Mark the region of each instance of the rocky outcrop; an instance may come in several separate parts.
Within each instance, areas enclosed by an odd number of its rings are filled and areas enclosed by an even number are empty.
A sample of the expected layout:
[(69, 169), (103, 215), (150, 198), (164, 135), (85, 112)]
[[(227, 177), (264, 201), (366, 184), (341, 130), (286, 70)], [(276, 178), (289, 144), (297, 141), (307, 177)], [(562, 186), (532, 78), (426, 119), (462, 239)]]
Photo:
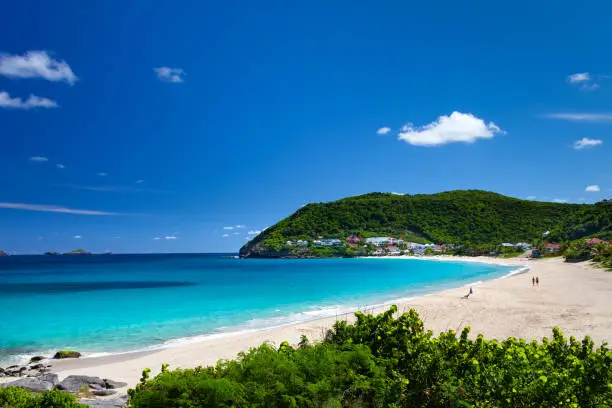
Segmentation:
[(128, 397), (126, 396), (116, 398), (108, 399), (109, 398), (101, 399), (81, 399), (79, 403), (84, 404), (92, 408), (120, 408), (127, 407), (128, 401)]
[(78, 358), (81, 357), (81, 353), (76, 351), (70, 350), (63, 350), (56, 352), (52, 359), (54, 359)]
[[(57, 374), (48, 372), (51, 366), (42, 364), (38, 364), (27, 366), (20, 366), (16, 365), (8, 367), (5, 369), (0, 368), (0, 377), (8, 377), (23, 376), (17, 380), (1, 384), (0, 387), (20, 387), (32, 392), (42, 392), (57, 389), (81, 396), (81, 403), (93, 408), (120, 408), (128, 406), (128, 396), (124, 395), (114, 398), (103, 398), (97, 399), (92, 397), (106, 397), (117, 394), (119, 389), (127, 387), (127, 383), (91, 376), (70, 375), (65, 378), (60, 382)], [(35, 369), (36, 366), (40, 366), (40, 368)]]
[(29, 364), (37, 363), (45, 359), (47, 357), (41, 356), (33, 356), (30, 360)]
[(104, 379), (104, 383), (105, 383), (107, 389), (113, 389), (122, 388), (127, 386), (127, 383), (123, 382), (114, 381), (109, 379)]
[(4, 251), (0, 250), (0, 256), (9, 256), (9, 254)]
[(102, 379), (98, 377), (74, 375), (69, 375), (57, 385), (57, 389), (73, 392), (81, 392), (86, 390), (95, 395), (104, 396), (116, 393), (115, 389), (126, 387), (127, 383), (115, 381), (108, 379)]
[(100, 388), (106, 389), (106, 385), (103, 379), (101, 379), (98, 377), (87, 376), (73, 375), (69, 375), (57, 385), (58, 389), (67, 391), (76, 392), (80, 392), (84, 390), (89, 390), (90, 386), (95, 385), (99, 386)]
[(55, 377), (49, 377), (48, 375), (44, 377), (27, 377), (18, 379), (18, 380), (3, 384), (2, 386), (7, 387), (13, 386), (23, 388), (29, 391), (38, 392), (48, 391), (52, 389), (57, 383), (57, 375), (52, 375)]
[(38, 377), (43, 374), (49, 373), (50, 371), (51, 365), (42, 363), (37, 363), (23, 366), (15, 365), (10, 366), (5, 368), (4, 369), (0, 368), (0, 377)]

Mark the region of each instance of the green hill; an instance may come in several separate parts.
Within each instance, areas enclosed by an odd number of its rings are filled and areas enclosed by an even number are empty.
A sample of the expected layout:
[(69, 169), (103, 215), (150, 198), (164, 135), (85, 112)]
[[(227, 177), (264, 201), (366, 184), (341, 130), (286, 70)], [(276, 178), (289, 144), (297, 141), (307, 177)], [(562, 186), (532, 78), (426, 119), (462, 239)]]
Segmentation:
[[(377, 236), (403, 237), (407, 241), (460, 244), (486, 244), (506, 242), (530, 242), (539, 238), (547, 231), (560, 240), (567, 240), (596, 235), (600, 232), (609, 233), (611, 226), (610, 205), (565, 204), (522, 200), (480, 190), (460, 190), (434, 194), (402, 195), (383, 193), (374, 193), (342, 199), (334, 202), (309, 204), (272, 226), (241, 248), (240, 256), (281, 256), (290, 254), (290, 249), (285, 243), (289, 241), (323, 238), (344, 238), (351, 234), (356, 234), (364, 237)], [(575, 231), (570, 234), (563, 233), (570, 230)]]

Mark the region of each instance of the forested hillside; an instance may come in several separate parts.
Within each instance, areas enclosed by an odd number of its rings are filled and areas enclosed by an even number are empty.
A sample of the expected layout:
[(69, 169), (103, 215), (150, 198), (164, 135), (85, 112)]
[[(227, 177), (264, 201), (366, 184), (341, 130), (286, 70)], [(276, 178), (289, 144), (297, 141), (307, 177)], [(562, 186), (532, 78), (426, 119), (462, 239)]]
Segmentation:
[(522, 200), (480, 190), (461, 190), (428, 195), (399, 195), (384, 193), (374, 193), (342, 199), (334, 202), (309, 204), (266, 230), (241, 249), (242, 256), (250, 256), (267, 251), (283, 251), (287, 240), (310, 240), (318, 238), (344, 238), (351, 234), (367, 237), (376, 235), (399, 237), (417, 242), (449, 243), (454, 244), (483, 244), (524, 241), (529, 242), (542, 237), (543, 232), (552, 231), (553, 236), (560, 240), (570, 240), (584, 236), (610, 233), (610, 205), (567, 204)]

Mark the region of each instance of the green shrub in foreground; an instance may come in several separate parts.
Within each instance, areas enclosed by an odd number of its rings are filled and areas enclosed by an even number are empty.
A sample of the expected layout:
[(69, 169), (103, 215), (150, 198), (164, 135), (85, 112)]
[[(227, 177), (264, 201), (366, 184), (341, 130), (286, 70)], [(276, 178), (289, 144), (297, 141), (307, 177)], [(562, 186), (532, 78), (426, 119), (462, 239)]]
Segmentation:
[(38, 394), (29, 392), (21, 388), (15, 387), (10, 387), (4, 388), (0, 387), (0, 407), (5, 408), (87, 408), (86, 405), (79, 404), (74, 397), (62, 391), (54, 390)]
[(266, 344), (239, 355), (236, 360), (222, 361), (213, 367), (168, 371), (165, 366), (161, 374), (150, 380), (146, 376), (131, 394), (131, 407), (142, 407), (409, 407), (612, 407), (612, 354), (604, 343), (598, 350), (587, 336), (581, 343), (572, 338), (568, 341), (556, 327), (552, 339), (539, 342), (528, 342), (511, 338), (501, 342), (477, 337), (474, 341), (468, 338), (469, 328), (464, 329), (459, 338), (451, 331), (436, 337), (423, 329), (423, 324), (414, 310), (395, 318), (396, 307), (378, 316), (357, 313), (357, 323), (337, 322), (324, 341), (311, 347), (304, 339), (296, 349), (284, 342), (278, 349)]

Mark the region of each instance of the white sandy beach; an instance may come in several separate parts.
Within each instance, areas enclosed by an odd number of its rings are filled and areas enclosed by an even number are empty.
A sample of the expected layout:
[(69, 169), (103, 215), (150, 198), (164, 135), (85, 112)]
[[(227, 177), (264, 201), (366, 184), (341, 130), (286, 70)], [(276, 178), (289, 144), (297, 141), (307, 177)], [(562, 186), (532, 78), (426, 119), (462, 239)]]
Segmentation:
[[(438, 332), (451, 329), (459, 331), (466, 325), (472, 326), (472, 336), (481, 333), (490, 338), (505, 338), (511, 336), (529, 339), (540, 339), (545, 336), (551, 336), (552, 328), (557, 324), (567, 336), (573, 335), (580, 338), (589, 333), (596, 343), (612, 340), (612, 274), (593, 267), (586, 263), (566, 264), (560, 258), (532, 261), (525, 259), (465, 258), (454, 257), (434, 257), (438, 261), (443, 260), (500, 263), (512, 265), (527, 265), (530, 269), (526, 273), (483, 283), (474, 287), (474, 294), (468, 299), (461, 299), (468, 288), (460, 288), (418, 298), (398, 305), (400, 312), (415, 308), (424, 320), (426, 328)], [(337, 318), (327, 318), (303, 323), (251, 332), (213, 336), (193, 344), (183, 344), (155, 351), (68, 360), (53, 362), (53, 371), (58, 373), (61, 378), (73, 374), (97, 376), (127, 382), (131, 388), (137, 383), (144, 368), (152, 368), (152, 374), (158, 373), (162, 363), (169, 363), (171, 368), (185, 368), (214, 364), (217, 360), (234, 358), (237, 353), (266, 342), (277, 344), (285, 340), (295, 344), (303, 333), (311, 340), (320, 339)], [(531, 276), (539, 276), (540, 287), (532, 287)], [(387, 308), (379, 308), (376, 313), (383, 311)]]

